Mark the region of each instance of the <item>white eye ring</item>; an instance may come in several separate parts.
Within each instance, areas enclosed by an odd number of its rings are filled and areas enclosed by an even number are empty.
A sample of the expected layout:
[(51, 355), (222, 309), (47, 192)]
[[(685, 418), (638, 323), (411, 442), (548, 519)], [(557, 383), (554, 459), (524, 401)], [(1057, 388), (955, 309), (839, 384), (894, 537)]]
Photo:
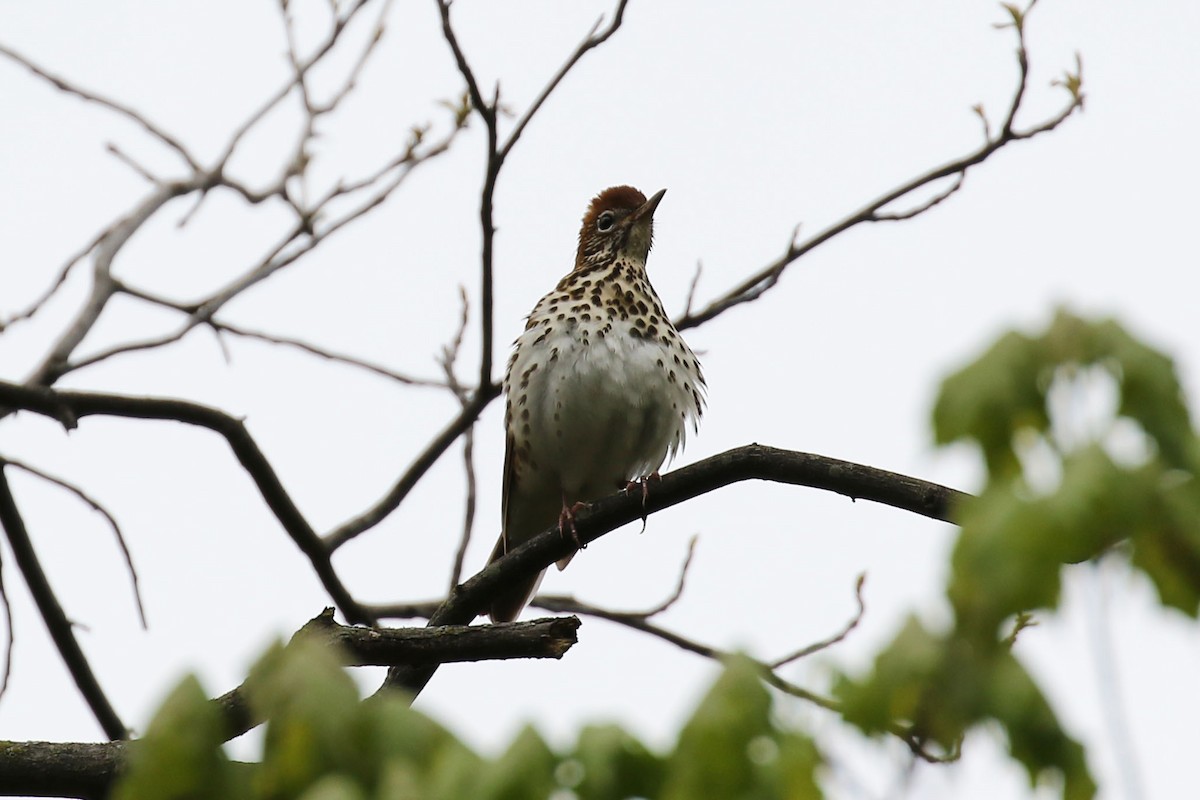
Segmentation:
[(597, 231), (606, 232), (612, 229), (615, 222), (615, 214), (611, 211), (606, 211), (599, 215), (596, 224)]

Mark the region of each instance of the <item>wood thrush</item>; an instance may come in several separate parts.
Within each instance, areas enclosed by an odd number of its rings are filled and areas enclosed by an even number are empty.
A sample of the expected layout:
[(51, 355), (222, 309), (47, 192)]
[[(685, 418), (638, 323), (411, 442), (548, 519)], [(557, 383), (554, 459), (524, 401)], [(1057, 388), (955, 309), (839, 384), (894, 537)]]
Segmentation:
[[(645, 262), (652, 243), (653, 215), (666, 190), (648, 199), (629, 185), (606, 189), (593, 199), (582, 221), (574, 269), (537, 303), (516, 343), (506, 371), (506, 450), (503, 481), (502, 532), (489, 561), (493, 561), (558, 522), (561, 531), (572, 526), (577, 507), (627, 486), (630, 479), (647, 478), (682, 447), (689, 424), (695, 429), (704, 406), (704, 381), (698, 360), (671, 322), (648, 279)], [(514, 620), (532, 596), (545, 572), (498, 595), (489, 612), (493, 622)], [(557, 562), (564, 569), (569, 557)]]

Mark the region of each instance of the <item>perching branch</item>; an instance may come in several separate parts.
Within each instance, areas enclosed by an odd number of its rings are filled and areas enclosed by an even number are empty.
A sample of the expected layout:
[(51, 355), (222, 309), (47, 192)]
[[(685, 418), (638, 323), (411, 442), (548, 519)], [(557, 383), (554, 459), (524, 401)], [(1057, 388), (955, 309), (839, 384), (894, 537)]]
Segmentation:
[[(899, 474), (826, 457), (752, 444), (731, 450), (670, 473), (655, 483), (645, 500), (640, 493), (619, 493), (595, 502), (576, 517), (576, 534), (584, 546), (618, 527), (732, 483), (757, 479), (834, 491), (854, 499), (870, 500), (939, 520), (950, 522), (953, 506), (968, 495), (949, 488)], [(469, 624), (500, 589), (521, 578), (531, 576), (574, 551), (576, 545), (553, 526), (456, 587), (430, 618), (428, 625)], [(391, 669), (382, 688), (402, 688), (417, 694), (433, 674), (433, 669)]]

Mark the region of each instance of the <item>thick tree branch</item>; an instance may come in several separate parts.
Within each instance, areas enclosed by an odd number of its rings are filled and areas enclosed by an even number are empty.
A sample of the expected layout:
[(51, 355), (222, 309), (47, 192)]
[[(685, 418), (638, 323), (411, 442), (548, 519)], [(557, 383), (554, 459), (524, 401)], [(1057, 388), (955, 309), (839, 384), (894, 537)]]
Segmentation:
[[(446, 663), (527, 658), (560, 658), (577, 640), (577, 631), (581, 621), (576, 617), (557, 617), (492, 626), (454, 626), (410, 628), (381, 628), (339, 625), (333, 619), (333, 609), (327, 609), (300, 629), (292, 638), (311, 636), (324, 644), (337, 647), (347, 666), (376, 666), (425, 668)], [(244, 684), (211, 701), (218, 707), (226, 725), (225, 735), (229, 739), (239, 736), (265, 721), (254, 714)]]
[[(765, 480), (833, 491), (855, 499), (866, 499), (950, 523), (954, 504), (968, 495), (953, 489), (892, 472), (825, 457), (753, 444), (732, 450), (672, 472), (653, 483), (647, 499), (639, 493), (620, 493), (594, 503), (576, 517), (576, 530), (580, 541), (586, 545), (615, 528), (729, 484), (747, 480)], [(529, 577), (576, 550), (574, 543), (554, 526), (489, 566), (453, 590), (429, 619), (429, 626), (469, 624), (483, 610), (497, 591), (522, 577)], [(401, 688), (417, 694), (433, 674), (432, 668), (397, 668), (390, 671), (382, 688)]]
[[(441, 628), (381, 629), (338, 625), (333, 619), (333, 609), (327, 609), (300, 629), (294, 637), (310, 636), (327, 645), (337, 647), (348, 666), (391, 666), (399, 664), (449, 663), (518, 658), (560, 658), (577, 641), (578, 617), (559, 617), (491, 626), (453, 626)], [(124, 742), (94, 743), (0, 742), (0, 795), (105, 797), (126, 758)], [(212, 701), (225, 721), (227, 737), (234, 738), (264, 721), (254, 715), (243, 685)]]
[(32, 741), (22, 742), (0, 741), (0, 785), (7, 796), (65, 797), (92, 800), (106, 797), (124, 762), (127, 742), (93, 743), (71, 743)]

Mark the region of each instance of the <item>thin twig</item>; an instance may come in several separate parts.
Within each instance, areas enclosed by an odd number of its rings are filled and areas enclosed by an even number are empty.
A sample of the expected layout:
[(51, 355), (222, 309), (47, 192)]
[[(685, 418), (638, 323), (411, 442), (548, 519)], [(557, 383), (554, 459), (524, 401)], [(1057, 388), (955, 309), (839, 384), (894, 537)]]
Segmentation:
[(32, 318), (57, 292), (65, 282), (74, 267), (96, 248), (99, 243), (107, 234), (107, 230), (100, 233), (83, 248), (70, 256), (57, 273), (50, 286), (27, 307), (4, 320), (0, 320), (0, 333), (9, 326), (16, 322)]
[(15, 646), (15, 630), (12, 610), (3, 576), (2, 564), (0, 566), (0, 604), (3, 608), (6, 625), (6, 638), (3, 671), (3, 678), (0, 682), (0, 697), (1, 699), (7, 690), (12, 670), (13, 657)]
[(123, 556), (130, 578), (136, 606), (142, 628), (148, 629), (143, 599), (140, 592), (139, 577), (133, 563), (131, 553), (121, 529), (115, 518), (106, 508), (77, 485), (19, 460), (0, 455), (0, 467), (6, 464), (13, 466), (69, 492), (102, 516), (113, 533)]
[(777, 669), (791, 662), (826, 649), (844, 640), (860, 623), (865, 613), (865, 606), (862, 594), (866, 573), (858, 575), (855, 586), (855, 597), (857, 605), (857, 611), (848, 623), (837, 633), (825, 639), (802, 648), (769, 664), (772, 669)]
[[(1004, 123), (996, 138), (987, 140), (974, 152), (928, 171), (875, 199), (801, 244), (791, 240), (782, 255), (697, 311), (687, 313), (675, 321), (677, 329), (684, 330), (702, 325), (734, 307), (756, 300), (776, 285), (789, 265), (822, 244), (856, 226), (865, 223), (900, 221), (910, 219), (932, 208), (956, 192), (969, 169), (983, 162), (1008, 144), (1029, 139), (1053, 130), (1083, 108), (1085, 96), (1082, 91), (1082, 68), (1077, 56), (1077, 70), (1052, 85), (1061, 85), (1070, 92), (1070, 101), (1058, 114), (1029, 129), (1017, 130), (1013, 124), (1024, 97), (1029, 67), (1024, 38), (1024, 17), (1032, 7), (1032, 3), (1020, 17), (1021, 23), (1017, 27), (1019, 80)], [(884, 212), (886, 207), (922, 188), (948, 177), (958, 178), (949, 189), (911, 210), (903, 212)]]
[(133, 211), (106, 230), (95, 244), (92, 289), (86, 302), (27, 380), (30, 385), (49, 386), (71, 369), (69, 362), (71, 355), (91, 330), (116, 290), (112, 277), (112, 264), (118, 253), (140, 227), (171, 200), (192, 190), (193, 185), (185, 182), (172, 182), (158, 187), (139, 203)]
[(192, 171), (199, 172), (201, 168), (184, 145), (177, 139), (135, 110), (119, 102), (79, 87), (73, 83), (42, 68), (26, 57), (4, 45), (0, 45), (0, 54), (23, 67), (38, 77), (50, 83), (58, 90), (106, 108), (134, 122), (177, 153)]
[(105, 149), (119, 161), (124, 164), (149, 183), (156, 186), (160, 185), (164, 182), (146, 167), (140, 163), (116, 144), (109, 141)]
[[(451, 591), (460, 582), (466, 552), (473, 532), (476, 509), (477, 486), (474, 459), (474, 426), (470, 425), (463, 434), (463, 457), (466, 488), (462, 529), (452, 568), (449, 587)], [(461, 313), (459, 326), (451, 343), (444, 348), (441, 362), (447, 383), (461, 406), (465, 407), (470, 402), (470, 393), (460, 385), (454, 369), (469, 322), (469, 304), (465, 288), (460, 287)]]
[(682, 316), (687, 317), (691, 312), (703, 267), (702, 262), (698, 261), (695, 272), (690, 283)]
[(628, 0), (619, 0), (611, 21), (604, 30), (598, 33), (604, 18), (598, 19), (585, 38), (552, 78), (516, 124), (499, 154), (501, 160), (507, 157), (534, 116), (570, 71), (588, 52), (604, 43), (621, 27)]
[(683, 563), (680, 569), (679, 577), (674, 591), (671, 595), (658, 605), (641, 613), (644, 618), (649, 618), (665, 612), (681, 598), (684, 590), (687, 576), (693, 558), (698, 537), (693, 535), (689, 540), (687, 552)]
[(268, 333), (250, 329), (222, 321), (211, 319), (206, 323), (216, 330), (229, 333), (241, 337), (294, 348), (329, 361), (359, 368), (408, 386), (432, 388), (447, 388), (445, 382), (427, 378), (420, 378), (401, 373), (368, 360), (342, 353), (318, 346), (297, 338)]
[[(381, 205), (400, 186), (416, 167), (424, 163), (435, 154), (446, 151), (447, 143), (443, 142), (417, 156), (373, 194), (340, 217), (313, 230), (307, 217), (300, 220), (276, 242), (269, 252), (252, 267), (206, 299), (196, 305), (196, 309), (178, 329), (162, 335), (115, 345), (59, 367), (58, 375), (97, 364), (119, 355), (159, 348), (178, 341), (198, 326), (206, 324), (225, 305), (252, 287), (293, 264), (319, 246), (328, 238)], [(319, 206), (312, 211), (315, 216), (321, 210)]]
[(501, 393), (499, 385), (491, 384), (473, 394), (470, 401), (426, 447), (381, 499), (367, 509), (328, 532), (323, 537), (326, 547), (332, 552), (354, 538), (377, 525), (399, 506), (419, 481), (455, 441), (474, 424), (485, 407)]

